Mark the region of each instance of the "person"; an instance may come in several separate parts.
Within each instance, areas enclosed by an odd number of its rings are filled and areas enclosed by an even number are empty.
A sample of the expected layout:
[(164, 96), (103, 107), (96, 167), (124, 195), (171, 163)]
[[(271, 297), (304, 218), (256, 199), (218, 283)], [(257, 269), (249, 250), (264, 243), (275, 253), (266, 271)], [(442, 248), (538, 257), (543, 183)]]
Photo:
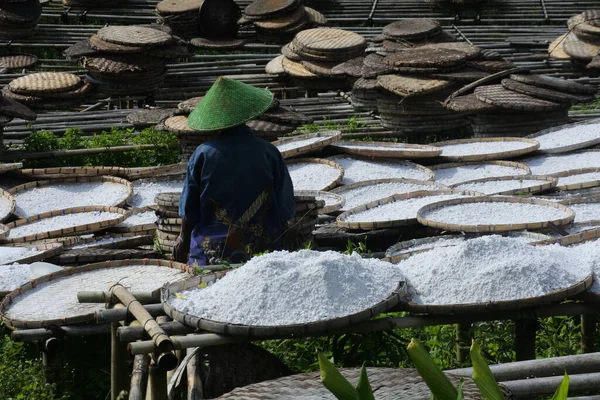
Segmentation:
[(173, 257), (176, 261), (202, 265), (215, 264), (224, 261), (235, 263), (244, 262), (254, 254), (281, 249), (282, 236), (287, 222), (295, 216), (295, 201), (292, 181), (282, 156), (274, 145), (254, 135), (244, 123), (258, 117), (270, 108), (273, 103), (273, 95), (267, 90), (258, 88), (220, 76), (188, 118), (188, 127), (206, 133), (214, 132), (216, 137), (199, 145), (189, 160), (179, 206), (179, 213), (182, 220), (181, 231), (173, 246)]

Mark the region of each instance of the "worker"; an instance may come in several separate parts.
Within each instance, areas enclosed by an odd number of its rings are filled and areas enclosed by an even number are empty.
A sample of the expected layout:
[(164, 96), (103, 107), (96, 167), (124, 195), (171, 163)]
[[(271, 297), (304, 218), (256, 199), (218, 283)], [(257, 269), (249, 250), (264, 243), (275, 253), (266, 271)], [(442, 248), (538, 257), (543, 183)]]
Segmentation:
[(295, 215), (295, 202), (292, 182), (282, 155), (274, 145), (254, 135), (245, 123), (260, 116), (273, 105), (273, 95), (267, 90), (258, 88), (220, 76), (188, 118), (188, 126), (202, 134), (208, 134), (216, 136), (198, 146), (189, 161), (179, 205), (179, 214), (182, 219), (181, 231), (173, 246), (173, 258), (177, 261), (201, 265), (216, 264), (224, 262), (239, 263), (246, 261), (254, 254), (281, 249), (282, 235), (287, 224)]

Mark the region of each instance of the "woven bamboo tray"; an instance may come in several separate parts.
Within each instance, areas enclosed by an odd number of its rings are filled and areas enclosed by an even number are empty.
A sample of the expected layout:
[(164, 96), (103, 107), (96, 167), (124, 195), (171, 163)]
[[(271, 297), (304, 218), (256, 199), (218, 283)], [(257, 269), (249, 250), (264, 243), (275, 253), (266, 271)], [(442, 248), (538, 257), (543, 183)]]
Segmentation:
[(120, 167), (108, 167), (101, 166), (97, 167), (61, 167), (37, 169), (21, 169), (15, 172), (19, 175), (40, 179), (58, 179), (78, 177), (88, 177), (108, 175), (119, 176), (124, 176), (125, 169)]
[(38, 233), (26, 236), (14, 238), (5, 238), (0, 240), (0, 243), (21, 243), (34, 241), (42, 239), (57, 237), (79, 235), (91, 233), (98, 231), (110, 226), (118, 224), (124, 220), (128, 213), (125, 209), (114, 207), (88, 206), (90, 207), (78, 207), (53, 211), (32, 216), (28, 218), (18, 220), (7, 225), (9, 229), (15, 228), (24, 225), (40, 220), (62, 215), (99, 211), (100, 212), (107, 212), (121, 214), (121, 217), (90, 224), (73, 226), (68, 228)]
[[(573, 211), (564, 205), (542, 200), (531, 198), (509, 197), (498, 196), (498, 197), (485, 196), (481, 197), (452, 199), (427, 205), (418, 211), (417, 221), (423, 225), (438, 229), (452, 231), (475, 232), (483, 233), (490, 232), (500, 232), (524, 230), (534, 230), (548, 227), (550, 223), (557, 225), (565, 225), (573, 222), (575, 215)], [(459, 204), (472, 203), (481, 203), (483, 202), (494, 203), (498, 202), (503, 203), (515, 203), (534, 204), (559, 209), (567, 214), (565, 217), (549, 221), (530, 223), (508, 224), (497, 224), (493, 225), (487, 224), (476, 225), (470, 224), (451, 224), (427, 219), (427, 213), (433, 210)]]
[[(23, 285), (6, 296), (0, 303), (0, 316), (8, 326), (14, 328), (31, 329), (42, 328), (54, 325), (69, 325), (93, 322), (97, 311), (104, 309), (104, 304), (81, 304), (77, 302), (77, 292), (90, 289), (89, 285), (98, 286), (96, 281), (86, 282), (85, 273), (105, 269), (112, 269), (130, 266), (147, 266), (148, 270), (153, 267), (166, 267), (187, 274), (194, 273), (194, 268), (184, 264), (161, 260), (131, 259), (90, 264), (75, 268), (66, 268), (61, 271), (38, 278)], [(53, 313), (70, 311), (71, 316), (54, 316), (42, 319), (34, 318), (30, 319), (14, 318), (10, 316), (10, 308), (30, 295), (38, 296), (43, 303), (51, 302), (58, 307), (62, 306), (63, 310), (54, 309)], [(52, 290), (52, 285), (70, 277), (73, 287), (67, 297), (52, 298), (60, 294)], [(149, 277), (154, 281), (144, 282), (145, 286), (155, 285), (152, 290), (158, 290), (162, 282), (157, 282), (155, 277)], [(96, 287), (95, 290), (109, 290), (107, 281), (107, 287)], [(114, 281), (120, 280), (123, 276), (115, 275)], [(136, 280), (144, 279), (144, 275), (139, 275)], [(169, 274), (169, 279), (174, 275)], [(178, 276), (173, 279), (180, 279)]]
[(220, 334), (258, 338), (290, 337), (321, 334), (367, 320), (398, 306), (406, 300), (408, 293), (406, 285), (403, 283), (388, 297), (372, 307), (363, 311), (343, 317), (308, 323), (277, 326), (252, 326), (219, 322), (205, 319), (182, 312), (172, 307), (167, 300), (176, 293), (197, 287), (202, 284), (210, 284), (222, 278), (227, 272), (219, 272), (214, 274), (200, 275), (176, 282), (161, 289), (161, 296), (166, 314), (175, 320), (191, 327)]
[(19, 162), (20, 163), (0, 163), (0, 174), (6, 173), (6, 172), (18, 170), (22, 169), (23, 165), (23, 164)]
[(130, 180), (133, 180), (145, 178), (152, 178), (157, 176), (180, 175), (185, 174), (187, 167), (187, 163), (181, 163), (177, 164), (174, 164), (162, 166), (149, 167), (129, 168), (123, 169), (124, 177)]
[(283, 158), (289, 158), (321, 149), (337, 141), (341, 138), (341, 131), (322, 131), (320, 132), (307, 134), (284, 138), (271, 143), (277, 147), (284, 145), (291, 145), (294, 143), (301, 142), (315, 138), (319, 138), (317, 141), (310, 143), (304, 145), (300, 144), (296, 147), (281, 151)]
[(380, 221), (366, 221), (354, 222), (346, 221), (346, 218), (352, 215), (384, 205), (389, 203), (417, 198), (430, 197), (455, 194), (457, 195), (476, 196), (481, 194), (469, 191), (447, 190), (435, 190), (433, 191), (419, 191), (402, 194), (398, 194), (374, 201), (351, 209), (339, 215), (335, 221), (338, 227), (354, 230), (373, 230), (394, 228), (414, 225), (418, 224), (417, 217)]
[(508, 151), (501, 151), (478, 154), (459, 156), (446, 156), (442, 150), (441, 158), (448, 160), (461, 162), (462, 161), (478, 161), (499, 160), (507, 158), (512, 158), (524, 155), (535, 151), (539, 146), (539, 142), (529, 139), (503, 137), (501, 138), (491, 138), (469, 139), (464, 139), (452, 140), (434, 143), (431, 144), (438, 147), (461, 144), (474, 143), (520, 142), (528, 145), (520, 149)]
[(333, 161), (325, 159), (315, 158), (301, 158), (292, 160), (286, 162), (287, 165), (291, 165), (295, 164), (306, 163), (322, 164), (331, 167), (336, 168), (339, 172), (339, 173), (336, 179), (324, 187), (319, 189), (319, 191), (327, 191), (334, 188), (339, 185), (342, 181), (344, 176), (344, 170), (341, 165)]
[[(8, 191), (13, 195), (17, 195), (26, 191), (42, 187), (64, 184), (72, 184), (100, 182), (116, 184), (125, 186), (127, 189), (127, 195), (114, 204), (100, 204), (103, 206), (122, 207), (132, 199), (134, 194), (133, 189), (133, 185), (128, 181), (124, 179), (112, 176), (100, 176), (98, 177), (78, 177), (29, 182), (12, 188)], [(23, 217), (17, 213), (18, 216)]]
[[(345, 202), (344, 197), (334, 193), (321, 191), (294, 191), (295, 196), (313, 196), (317, 201), (321, 200), (324, 204), (316, 210), (318, 214), (327, 214), (335, 212), (340, 210), (343, 206)], [(327, 199), (329, 199), (329, 203), (327, 206)]]
[(555, 189), (564, 191), (579, 190), (583, 189), (596, 187), (600, 186), (600, 178), (594, 179), (590, 179), (586, 181), (582, 182), (567, 184), (561, 182), (560, 177), (570, 177), (575, 175), (591, 173), (600, 173), (600, 168), (584, 168), (582, 169), (570, 170), (557, 173), (551, 175), (558, 177), (558, 181), (557, 185)]
[(442, 151), (438, 148), (431, 146), (403, 143), (372, 142), (350, 141), (341, 141), (329, 146), (335, 151), (346, 154), (352, 154), (367, 157), (373, 157), (409, 159), (429, 158), (439, 156)]
[[(124, 233), (110, 234), (88, 238), (81, 238), (78, 242), (71, 245), (66, 245), (66, 249), (77, 249), (81, 246), (86, 249), (94, 249), (98, 248), (107, 249), (124, 249), (137, 247), (143, 245), (152, 244), (154, 236), (154, 230), (150, 231), (145, 231)], [(102, 241), (111, 238), (119, 239), (115, 241), (107, 243), (102, 243)]]
[[(392, 163), (398, 166), (410, 167), (412, 169), (417, 170), (424, 175), (424, 180), (433, 180), (434, 176), (433, 172), (428, 168), (410, 161), (382, 160), (381, 163), (388, 164)], [(353, 160), (364, 161), (375, 161), (368, 157), (353, 156), (341, 155), (339, 156), (335, 156), (329, 157), (329, 160), (335, 161), (337, 157), (338, 158), (348, 158)], [(407, 179), (415, 179), (413, 178), (404, 178)], [(380, 179), (385, 179), (384, 177)]]
[[(600, 132), (596, 138), (595, 138), (568, 145), (549, 148), (538, 148), (537, 153), (562, 153), (591, 147), (600, 144)], [(546, 129), (531, 135), (527, 136), (527, 138), (535, 140), (539, 137), (542, 137), (547, 134), (580, 125), (597, 125), (597, 130), (600, 130), (600, 119), (596, 118), (595, 119), (583, 121), (575, 124), (570, 124), (558, 126)]]
[[(119, 226), (119, 224), (109, 227), (107, 231), (118, 233), (132, 233), (139, 232), (152, 231), (156, 229), (156, 221), (151, 223), (145, 223), (136, 225), (128, 226)], [(138, 209), (130, 209), (128, 215), (123, 222), (124, 222), (130, 217), (136, 214), (145, 213), (152, 213), (152, 215), (155, 215), (153, 209), (148, 210), (147, 208), (142, 208)]]
[(28, 264), (45, 260), (58, 254), (63, 251), (64, 246), (63, 243), (49, 243), (45, 244), (33, 244), (25, 246), (10, 246), (13, 247), (26, 247), (40, 252), (31, 256), (24, 257), (10, 261), (8, 264), (16, 263), (23, 264)]
[[(219, 397), (218, 400), (292, 400), (300, 397), (312, 400), (330, 400), (334, 398), (321, 381), (319, 371), (294, 375), (241, 387)], [(431, 392), (415, 369), (367, 368), (367, 374), (376, 400), (430, 400)], [(464, 400), (484, 400), (475, 383), (470, 379), (447, 374), (449, 379), (455, 387), (464, 379), (463, 392)], [(352, 383), (359, 381), (360, 372), (359, 368), (341, 368), (340, 373)], [(507, 395), (507, 399), (511, 397)]]
[(4, 221), (15, 211), (16, 203), (14, 198), (10, 192), (0, 188), (0, 202), (7, 203), (9, 206), (6, 212), (4, 213), (0, 212), (0, 222)]
[(518, 188), (506, 190), (503, 191), (490, 193), (482, 192), (487, 195), (522, 195), (542, 192), (556, 187), (558, 180), (557, 178), (551, 176), (539, 175), (526, 175), (522, 176), (517, 176), (495, 177), (482, 179), (472, 180), (450, 185), (451, 188), (459, 190), (474, 190), (464, 186), (472, 184), (500, 181), (515, 181), (517, 182), (525, 180), (535, 180), (539, 182), (536, 184), (522, 188)]

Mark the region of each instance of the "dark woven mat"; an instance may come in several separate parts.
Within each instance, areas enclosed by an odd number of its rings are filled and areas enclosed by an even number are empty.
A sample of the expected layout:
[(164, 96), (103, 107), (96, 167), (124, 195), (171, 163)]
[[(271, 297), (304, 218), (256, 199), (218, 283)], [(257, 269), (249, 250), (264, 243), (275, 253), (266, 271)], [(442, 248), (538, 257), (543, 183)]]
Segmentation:
[(600, 45), (589, 43), (579, 39), (576, 34), (570, 33), (572, 34), (567, 35), (565, 40), (563, 42), (563, 49), (565, 53), (574, 58), (579, 60), (590, 61), (596, 56), (597, 56), (600, 50)]
[(105, 54), (101, 56), (93, 56), (85, 57), (83, 61), (83, 66), (90, 71), (100, 72), (106, 74), (120, 74), (143, 73), (161, 71), (165, 68), (165, 60), (157, 58), (139, 55), (127, 55)]
[(361, 71), (362, 76), (366, 78), (374, 78), (380, 75), (384, 75), (393, 72), (393, 66), (387, 65), (384, 61), (384, 57), (373, 53), (366, 56), (363, 61), (364, 65)]
[(166, 45), (152, 48), (147, 52), (148, 56), (167, 59), (172, 59), (187, 58), (192, 56), (192, 54), (186, 47), (177, 45)]
[(434, 78), (462, 82), (473, 82), (489, 75), (489, 73), (470, 68), (463, 68), (459, 70), (454, 72), (440, 72), (432, 73), (430, 76)]
[(499, 72), (510, 69), (516, 67), (511, 61), (503, 60), (485, 60), (481, 61), (469, 61), (466, 65), (472, 68), (486, 72), (493, 73)]
[(383, 48), (386, 50), (390, 52), (394, 52), (403, 51), (405, 50), (413, 47), (410, 43), (406, 42), (400, 42), (392, 40), (384, 40), (382, 44)]
[(527, 75), (511, 74), (510, 79), (526, 84), (554, 90), (566, 92), (574, 94), (582, 94), (595, 95), (597, 92), (597, 88), (593, 86), (583, 84), (569, 80), (545, 75)]
[(396, 67), (410, 67), (433, 68), (441, 68), (459, 65), (467, 59), (467, 55), (461, 51), (446, 49), (432, 49), (414, 48), (385, 57), (384, 62), (388, 65)]
[(308, 61), (304, 60), (306, 61), (302, 61), (302, 65), (310, 72), (322, 77), (329, 78), (335, 78), (344, 77), (344, 74), (340, 73), (336, 73), (332, 72), (333, 67), (337, 66), (339, 64), (338, 62), (318, 61)]
[(39, 0), (26, 0), (28, 1), (17, 3), (2, 3), (0, 9), (0, 22), (11, 24), (32, 24), (37, 22), (41, 16), (42, 8)]
[(239, 28), (238, 21), (242, 14), (238, 5), (232, 0), (204, 0), (201, 6), (199, 24), (201, 33), (201, 37), (213, 39), (235, 39)]
[(156, 5), (156, 10), (158, 14), (163, 15), (173, 15), (198, 12), (202, 3), (202, 0), (163, 0)]
[(92, 35), (89, 39), (89, 43), (90, 47), (99, 51), (103, 51), (111, 53), (139, 53), (144, 51), (146, 49), (143, 47), (122, 45), (114, 43), (107, 42), (101, 39), (96, 35)]
[(304, 8), (305, 7), (298, 7), (276, 17), (255, 21), (255, 27), (265, 30), (282, 31), (289, 30), (296, 26), (304, 26), (308, 21), (308, 16)]
[(288, 107), (281, 106), (274, 109), (269, 110), (259, 117), (262, 120), (273, 122), (279, 124), (296, 126), (313, 123), (313, 119), (303, 114), (297, 112)]
[(184, 101), (178, 104), (177, 108), (181, 111), (183, 112), (190, 113), (196, 108), (202, 99), (204, 97), (195, 97)]
[(285, 13), (298, 7), (300, 4), (298, 0), (255, 0), (243, 9), (244, 17), (250, 20), (255, 19), (266, 19), (280, 15)]
[(585, 21), (590, 24), (594, 26), (600, 27), (600, 9), (590, 9), (583, 11), (582, 16)]
[(501, 85), (490, 85), (488, 86), (480, 86), (475, 89), (475, 96), (481, 101), (500, 107), (525, 111), (543, 111), (555, 109), (562, 106), (559, 104), (518, 93), (506, 89)]
[(146, 127), (153, 126), (178, 113), (179, 110), (175, 109), (151, 109), (147, 110), (143, 110), (134, 112), (126, 116), (126, 121), (137, 127)]
[(431, 20), (418, 18), (420, 19), (407, 19), (394, 22), (384, 27), (382, 32), (383, 36), (393, 39), (421, 39), (436, 35), (441, 29), (440, 25), (437, 21)]
[(96, 35), (102, 40), (107, 42), (129, 46), (141, 46), (148, 47), (164, 45), (172, 41), (172, 36), (164, 32), (155, 29), (137, 26), (108, 26), (99, 30)]
[(87, 82), (83, 82), (80, 86), (73, 90), (67, 92), (63, 92), (51, 93), (45, 96), (44, 95), (44, 99), (57, 100), (68, 100), (83, 99), (91, 95), (94, 90), (94, 86)]
[(37, 118), (37, 114), (24, 105), (17, 102), (8, 98), (0, 97), (0, 115), (19, 118), (22, 119), (32, 121)]
[(463, 42), (450, 42), (446, 43), (436, 43), (424, 45), (419, 47), (421, 49), (440, 49), (455, 50), (460, 51), (466, 54), (467, 59), (473, 59), (478, 57), (481, 53), (481, 49), (473, 45)]
[(97, 50), (90, 46), (89, 39), (85, 39), (78, 42), (69, 47), (62, 52), (64, 56), (69, 59), (78, 59), (83, 56), (94, 55), (99, 53)]
[(59, 265), (81, 265), (98, 262), (113, 260), (140, 259), (148, 258), (151, 259), (156, 259), (160, 257), (159, 253), (153, 250), (119, 249), (94, 249), (75, 249), (69, 250), (57, 256), (50, 259), (49, 262), (55, 263)]
[(593, 101), (596, 97), (592, 95), (578, 95), (570, 93), (567, 93), (551, 89), (543, 88), (523, 83), (510, 79), (502, 79), (502, 86), (510, 90), (541, 99), (559, 103), (564, 103), (568, 104), (573, 103), (584, 103)]
[(285, 57), (293, 61), (302, 61), (302, 57), (296, 53), (295, 49), (292, 43), (289, 43), (282, 47), (281, 52)]
[(17, 69), (33, 67), (37, 63), (37, 58), (35, 55), (25, 54), (15, 54), (13, 55), (6, 55), (0, 56), (0, 66), (9, 69)]
[(453, 98), (445, 104), (445, 107), (450, 110), (459, 112), (478, 113), (493, 112), (498, 110), (498, 107), (484, 102), (479, 100), (474, 94), (467, 94), (469, 95), (458, 96)]
[(336, 74), (336, 75), (340, 74), (344, 74), (349, 76), (358, 78), (362, 76), (362, 70), (364, 63), (364, 57), (359, 57), (353, 58), (347, 61), (337, 65), (332, 68), (332, 73)]
[(220, 40), (216, 39), (194, 38), (189, 41), (192, 45), (198, 48), (209, 49), (237, 49), (243, 47), (245, 42), (241, 39), (224, 39)]
[(271, 134), (275, 136), (279, 136), (291, 133), (295, 130), (294, 126), (285, 125), (281, 124), (277, 124), (269, 121), (259, 120), (252, 120), (245, 123), (251, 130), (257, 134)]

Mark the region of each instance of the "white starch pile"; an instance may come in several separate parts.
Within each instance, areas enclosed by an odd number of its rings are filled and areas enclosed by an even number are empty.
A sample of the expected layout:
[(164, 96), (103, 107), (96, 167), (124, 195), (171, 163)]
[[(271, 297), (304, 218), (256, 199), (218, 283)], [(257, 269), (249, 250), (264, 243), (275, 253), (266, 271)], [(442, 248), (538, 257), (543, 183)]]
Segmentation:
[(439, 182), (446, 185), (451, 185), (467, 181), (494, 177), (511, 176), (527, 175), (528, 171), (517, 167), (488, 163), (482, 163), (478, 164), (470, 164), (439, 169), (434, 170), (435, 177), (435, 181)]
[(556, 245), (546, 246), (531, 246), (522, 241), (493, 235), (465, 241), (455, 246), (439, 247), (426, 252), (416, 254), (397, 265), (407, 278), (414, 303), (433, 305), (450, 305), (515, 300), (546, 295), (555, 291), (565, 289), (582, 281), (591, 274), (590, 262), (572, 262), (580, 259), (576, 251)]
[(344, 178), (341, 184), (348, 184), (370, 180), (392, 178), (402, 178), (420, 180), (428, 180), (432, 177), (428, 174), (427, 170), (416, 164), (408, 162), (389, 162), (374, 160), (366, 160), (340, 156), (330, 157), (331, 160), (340, 164), (345, 169)]
[(572, 268), (578, 268), (576, 267), (584, 268), (589, 266), (593, 273), (594, 277), (592, 286), (588, 290), (595, 293), (600, 293), (600, 243), (597, 239), (593, 241), (589, 241), (567, 247), (570, 251), (572, 258), (571, 262)]
[(8, 197), (2, 196), (0, 193), (0, 220), (7, 217), (11, 213), (12, 209), (12, 203), (9, 199)]
[(600, 151), (586, 151), (554, 156), (545, 155), (522, 161), (531, 169), (533, 175), (548, 175), (566, 171), (587, 168), (600, 168)]
[(85, 290), (96, 291), (94, 290), (106, 291), (111, 282), (118, 282), (132, 291), (151, 291), (159, 288), (164, 284), (176, 281), (187, 276), (182, 271), (166, 267), (136, 265), (116, 268), (107, 268), (76, 274), (38, 285), (35, 289), (27, 292), (15, 299), (13, 304), (7, 309), (7, 317), (26, 320), (45, 320), (76, 316), (94, 312), (104, 308), (104, 304), (91, 304), (79, 303), (77, 299), (77, 292)]
[(549, 182), (544, 180), (528, 179), (525, 177), (519, 178), (507, 180), (493, 180), (482, 182), (472, 182), (459, 184), (453, 187), (453, 189), (462, 190), (468, 190), (489, 195), (518, 190), (526, 190), (546, 184)]
[(278, 145), (277, 148), (280, 152), (284, 153), (283, 152), (301, 148), (302, 147), (308, 146), (330, 139), (327, 135), (324, 137), (317, 137), (300, 140), (292, 141)]
[(35, 255), (41, 253), (41, 251), (28, 247), (18, 247), (4, 246), (0, 246), (0, 265), (9, 264), (21, 259)]
[(447, 187), (433, 185), (404, 182), (390, 182), (388, 183), (376, 183), (353, 188), (346, 190), (342, 187), (337, 193), (344, 197), (346, 201), (343, 210), (348, 210), (370, 202), (375, 201), (397, 194), (401, 194), (419, 191), (430, 191), (434, 190), (447, 189)]
[(30, 189), (14, 194), (16, 202), (16, 214), (22, 217), (26, 217), (51, 211), (83, 206), (115, 206), (125, 201), (129, 194), (127, 186), (110, 182), (100, 182), (82, 183), (55, 184)]
[(584, 203), (568, 205), (575, 213), (575, 223), (584, 223), (592, 221), (600, 221), (600, 202), (590, 203)]
[(16, 289), (27, 282), (32, 279), (32, 276), (29, 264), (14, 264), (6, 265), (0, 265), (0, 292), (6, 292), (11, 291)]
[(181, 296), (172, 297), (168, 300), (177, 310), (210, 320), (240, 324), (271, 326), (306, 323), (342, 317), (370, 308), (387, 298), (404, 279), (395, 265), (375, 259), (363, 259), (357, 253), (350, 256), (331, 251), (323, 252), (303, 250), (295, 253), (276, 252), (254, 258), (240, 268), (230, 272), (222, 279), (204, 289), (193, 289), (181, 292)]
[(156, 215), (154, 211), (143, 211), (145, 212), (140, 212), (133, 214), (129, 216), (123, 221), (114, 227), (120, 228), (125, 227), (133, 227), (143, 225), (150, 225), (155, 224), (157, 219)]
[(142, 179), (133, 182), (134, 192), (134, 197), (130, 205), (134, 208), (141, 208), (155, 205), (155, 197), (158, 193), (165, 192), (172, 192), (179, 193), (183, 190), (184, 179), (170, 179), (156, 180)]
[(540, 143), (539, 151), (551, 151), (562, 147), (578, 145), (585, 146), (591, 146), (600, 141), (600, 122), (595, 123), (577, 124), (578, 125), (568, 126), (533, 138)]
[(596, 172), (593, 172), (577, 174), (561, 177), (558, 178), (558, 186), (563, 186), (580, 184), (593, 182), (600, 181), (600, 171)]
[(119, 213), (92, 211), (54, 216), (12, 228), (9, 232), (8, 239), (13, 239), (46, 232), (70, 228), (85, 225), (92, 224), (115, 219), (124, 216)]
[(444, 195), (437, 195), (418, 197), (410, 199), (398, 200), (347, 216), (343, 221), (350, 222), (375, 222), (401, 220), (416, 220), (419, 209), (429, 204), (469, 196), (457, 194), (446, 194)]
[(514, 224), (534, 223), (538, 223), (557, 220), (568, 217), (568, 213), (562, 210), (553, 207), (535, 204), (504, 202), (478, 202), (474, 203), (468, 203), (451, 205), (428, 211), (422, 214), (422, 218), (448, 224), (477, 225)]
[(441, 157), (456, 157), (476, 155), (482, 155), (499, 153), (510, 152), (527, 148), (533, 145), (530, 143), (518, 141), (500, 141), (496, 142), (488, 141), (483, 142), (479, 142), (455, 144), (441, 146), (442, 150)]
[(301, 162), (287, 165), (293, 184), (294, 190), (322, 190), (334, 183), (339, 178), (341, 171), (337, 168), (326, 164), (316, 163), (308, 163)]

